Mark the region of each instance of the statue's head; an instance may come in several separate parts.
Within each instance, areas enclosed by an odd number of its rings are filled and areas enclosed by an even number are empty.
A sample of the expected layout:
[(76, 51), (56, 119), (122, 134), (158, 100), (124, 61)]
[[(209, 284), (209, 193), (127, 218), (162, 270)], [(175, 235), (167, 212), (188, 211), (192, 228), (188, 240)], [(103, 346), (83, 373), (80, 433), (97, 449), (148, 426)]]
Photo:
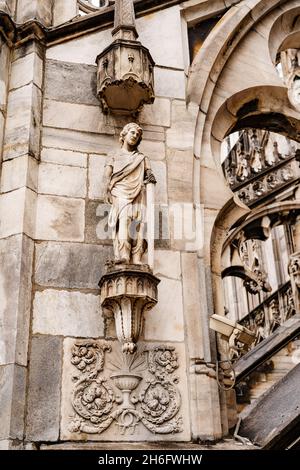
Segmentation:
[(133, 123), (127, 123), (129, 124), (125, 125), (120, 134), (120, 142), (123, 146), (125, 136), (126, 136), (131, 129), (134, 128), (138, 131), (139, 135), (139, 140), (138, 138), (137, 146), (139, 145), (142, 139), (143, 130), (142, 129), (138, 124), (131, 122)]

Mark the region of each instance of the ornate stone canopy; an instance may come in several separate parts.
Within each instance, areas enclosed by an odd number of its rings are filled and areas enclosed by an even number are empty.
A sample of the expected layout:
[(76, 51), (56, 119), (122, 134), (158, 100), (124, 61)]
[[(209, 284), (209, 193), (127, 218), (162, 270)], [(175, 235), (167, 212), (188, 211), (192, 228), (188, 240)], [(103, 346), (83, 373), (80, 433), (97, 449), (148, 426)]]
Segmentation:
[(144, 104), (151, 104), (154, 100), (154, 81), (153, 72), (154, 62), (148, 50), (137, 40), (138, 34), (136, 30), (134, 9), (132, 0), (117, 0), (115, 6), (115, 20), (112, 35), (114, 39), (111, 45), (106, 48), (96, 59), (98, 65), (97, 84), (97, 91), (104, 113), (109, 111), (119, 114), (123, 114), (134, 115), (140, 111)]

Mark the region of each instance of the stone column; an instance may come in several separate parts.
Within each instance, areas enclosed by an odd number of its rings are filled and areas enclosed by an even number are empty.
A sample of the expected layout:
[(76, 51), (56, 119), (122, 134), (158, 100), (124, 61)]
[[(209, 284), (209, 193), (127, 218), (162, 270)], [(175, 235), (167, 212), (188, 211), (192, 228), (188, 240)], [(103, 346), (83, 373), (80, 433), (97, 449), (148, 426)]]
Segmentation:
[[(37, 20), (46, 26), (52, 26), (53, 10), (54, 0), (17, 0), (17, 13), (16, 17), (17, 23), (23, 23), (30, 20), (35, 19)], [(68, 0), (66, 3), (70, 2)]]
[(0, 431), (0, 448), (10, 448), (24, 439), (25, 403), (26, 380), (27, 372), (29, 333), (31, 309), (31, 296), (32, 286), (31, 281), (34, 247), (36, 201), (37, 197), (37, 173), (40, 150), (41, 117), (44, 47), (29, 36), (26, 46), (22, 45), (11, 52), (11, 72), (9, 80), (0, 187), (0, 324), (2, 325), (0, 341), (0, 420), (2, 424)]
[(56, 26), (64, 23), (70, 20), (75, 17), (78, 13), (77, 0), (55, 0), (53, 10), (53, 25)]
[(206, 300), (205, 293), (207, 289), (207, 279), (205, 279), (205, 268), (203, 262), (199, 260), (196, 253), (182, 253), (182, 265), (183, 287), (185, 322), (187, 341), (187, 355), (189, 359), (190, 385), (190, 406), (192, 437), (192, 441), (198, 441), (215, 440), (221, 438), (222, 434), (221, 418), (220, 413), (219, 391), (216, 379), (216, 372), (212, 361), (209, 343), (209, 335), (207, 313), (209, 309)]
[(7, 96), (8, 80), (10, 56), (10, 52), (9, 48), (2, 37), (0, 35), (0, 150), (1, 148), (0, 157), (0, 165), (1, 167), (2, 154), (2, 150), (4, 130), (5, 119), (7, 103)]

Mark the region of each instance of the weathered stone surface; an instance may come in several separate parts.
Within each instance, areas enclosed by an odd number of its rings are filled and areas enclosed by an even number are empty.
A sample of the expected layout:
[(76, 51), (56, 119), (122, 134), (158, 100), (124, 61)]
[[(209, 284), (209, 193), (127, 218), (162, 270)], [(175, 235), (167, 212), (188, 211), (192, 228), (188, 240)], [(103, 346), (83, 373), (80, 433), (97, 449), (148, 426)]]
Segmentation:
[(4, 130), (5, 120), (3, 113), (3, 110), (2, 112), (0, 108), (0, 144), (3, 145)]
[(158, 142), (162, 142), (161, 143), (166, 141), (165, 130), (162, 126), (158, 126), (152, 125), (143, 124), (143, 135), (144, 139)]
[(139, 150), (143, 153), (151, 159), (149, 160), (164, 160), (165, 158), (166, 153), (165, 148), (165, 144), (162, 142), (160, 142), (148, 140), (143, 139), (140, 145), (139, 146)]
[(25, 155), (18, 158), (11, 160), (3, 162), (2, 166), (1, 181), (1, 192), (3, 193), (15, 190), (25, 186), (33, 190), (33, 191), (37, 191), (38, 169), (38, 164), (36, 160), (28, 155)]
[(0, 439), (23, 439), (24, 423), (26, 380), (26, 368), (14, 364), (10, 364), (5, 366), (0, 366), (0, 418), (1, 422), (0, 433)]
[(182, 300), (182, 285), (180, 281), (161, 277), (163, 278), (158, 286), (158, 303), (151, 311), (146, 313), (145, 318), (145, 327), (144, 334), (146, 340), (169, 341), (170, 337), (173, 341), (184, 341), (184, 335), (183, 307)]
[(168, 99), (164, 98), (156, 98), (152, 105), (146, 105), (141, 112), (139, 117), (142, 124), (145, 123), (153, 125), (163, 126), (166, 127), (170, 127), (171, 123), (170, 119), (171, 117), (171, 103)]
[[(44, 100), (43, 122), (44, 126), (81, 131), (95, 133), (105, 132), (106, 128), (105, 118), (99, 106), (91, 106), (71, 103), (67, 103), (51, 100)], [(114, 132), (111, 127), (108, 131)]]
[(155, 249), (170, 249), (170, 235), (169, 212), (169, 208), (167, 204), (161, 204), (155, 206), (155, 216), (154, 220), (155, 238)]
[(60, 404), (61, 387), (62, 349), (63, 341), (62, 337), (48, 336), (34, 336), (32, 339), (31, 348), (29, 378), (28, 401), (26, 429), (26, 439), (34, 441), (57, 441), (59, 436)]
[(0, 322), (1, 326), (0, 349), (0, 365), (15, 362), (22, 365), (27, 365), (27, 359), (29, 328), (31, 301), (31, 283), (32, 269), (33, 247), (33, 241), (22, 235), (20, 235), (0, 241)]
[(22, 23), (27, 21), (31, 19), (36, 19), (45, 25), (50, 27), (52, 20), (52, 1), (30, 0), (18, 0), (17, 9), (17, 22)]
[(87, 166), (87, 155), (73, 151), (49, 148), (43, 148), (41, 154), (41, 161), (43, 162), (61, 164), (59, 165), (76, 166), (86, 168)]
[(157, 96), (162, 97), (167, 97), (175, 99), (185, 99), (186, 81), (184, 70), (180, 71), (163, 68), (155, 67), (154, 72), (155, 70), (155, 92)]
[[(259, 450), (258, 448), (248, 443), (246, 444), (239, 442), (236, 439), (226, 438), (221, 441), (214, 443), (212, 448), (212, 443), (208, 443), (178, 442), (163, 442), (159, 443), (153, 442), (126, 442), (122, 443), (118, 442), (109, 442), (109, 449), (113, 451), (118, 451), (122, 450), (126, 451), (155, 450), (163, 450), (161, 451), (174, 450), (182, 451), (189, 450), (193, 450), (196, 452), (203, 450), (211, 451), (212, 449), (217, 450)], [(107, 451), (107, 442), (78, 442), (74, 443), (68, 442), (55, 444), (43, 444), (40, 446), (40, 450), (82, 450)]]
[(4, 145), (3, 161), (14, 158), (28, 153), (38, 159), (39, 158), (40, 142), (41, 105), (41, 90), (32, 83), (23, 87), (11, 91), (8, 96), (7, 118)]
[(90, 155), (89, 160), (89, 195), (88, 193), (90, 199), (99, 199), (104, 200), (105, 196), (106, 185), (105, 176), (105, 170), (106, 156), (96, 155)]
[(202, 358), (204, 357), (203, 344), (203, 334), (199, 307), (201, 302), (200, 293), (200, 285), (198, 275), (198, 262), (196, 253), (181, 253), (182, 271), (183, 293), (183, 305), (189, 354), (191, 358), (196, 358), (194, 357)]
[(6, 450), (23, 450), (23, 444), (18, 441), (14, 441), (10, 439), (11, 440), (0, 440), (0, 449), (1, 451)]
[(66, 48), (66, 44), (60, 44), (47, 48), (47, 58), (64, 62), (69, 62), (81, 64), (90, 64), (95, 66), (95, 59), (99, 53), (107, 47), (112, 42), (111, 29), (106, 29), (95, 33), (85, 35), (77, 39), (76, 38), (68, 42), (68, 46)]
[(220, 416), (219, 389), (215, 378), (210, 377), (205, 374), (198, 374), (191, 370), (190, 377), (190, 394), (189, 398), (190, 402), (191, 418), (191, 423), (192, 437), (193, 441), (199, 441), (217, 440), (221, 438), (222, 434), (222, 426)]
[(192, 151), (182, 151), (173, 149), (167, 152), (168, 181), (168, 193), (170, 202), (193, 202), (193, 155)]
[(39, 56), (35, 53), (31, 53), (17, 60), (12, 63), (10, 83), (10, 89), (15, 89), (27, 85), (32, 81), (37, 87), (42, 88), (43, 76), (43, 62)]
[(203, 228), (204, 230), (202, 208), (200, 205), (195, 205), (191, 202), (173, 202), (169, 204), (169, 226), (171, 245), (172, 249), (182, 251), (195, 251), (203, 249)]
[(168, 201), (167, 182), (166, 165), (164, 162), (154, 161), (151, 164), (151, 166), (152, 170), (156, 178), (157, 182), (155, 186), (155, 202), (158, 204), (166, 204)]
[(300, 331), (300, 315), (296, 314), (282, 325), (278, 327), (274, 333), (262, 341), (253, 349), (239, 359), (236, 363), (234, 367), (238, 382), (239, 381), (248, 375), (261, 364), (273, 356), (273, 354), (294, 338), (298, 336)]
[(10, 55), (9, 54), (9, 48), (2, 38), (0, 38), (0, 110), (4, 110), (6, 106), (7, 94), (8, 84), (9, 62)]
[(85, 294), (78, 292), (68, 292), (49, 289), (42, 292), (36, 292), (34, 300), (33, 321), (33, 333), (81, 337), (95, 337), (93, 338), (103, 337), (103, 320), (100, 305), (100, 299), (99, 295), (91, 294)]
[(46, 128), (43, 129), (43, 146), (73, 151), (75, 150), (79, 152), (97, 154), (104, 154), (110, 152), (115, 145), (117, 141), (112, 135), (85, 133), (76, 131), (52, 128)]
[(42, 240), (76, 241), (83, 241), (84, 237), (84, 200), (52, 196), (44, 196), (40, 195), (38, 198), (37, 207), (37, 215), (36, 238)]
[(87, 175), (86, 169), (77, 167), (73, 167), (48, 163), (41, 163), (39, 167), (39, 173), (38, 190), (39, 194), (49, 194), (73, 197), (85, 198), (87, 189), (86, 179)]
[(112, 257), (112, 251), (110, 247), (99, 246), (74, 243), (62, 243), (44, 242), (36, 245), (35, 266), (35, 283), (43, 286), (47, 286), (63, 288), (71, 288), (98, 289), (98, 284), (104, 272), (105, 262)]
[(36, 193), (27, 188), (23, 187), (23, 188), (7, 193), (0, 195), (0, 238), (4, 238), (15, 234), (24, 233), (33, 238), (35, 234), (35, 215)]
[(68, 0), (67, 2), (64, 0), (55, 0), (53, 7), (53, 24), (54, 26), (62, 24), (69, 20), (73, 18), (77, 15), (77, 0)]
[[(71, 364), (72, 355), (71, 350), (74, 344), (83, 344), (71, 338), (64, 339), (64, 361), (63, 365), (62, 402), (61, 440), (74, 441), (97, 441), (122, 442), (127, 441), (131, 442), (142, 441), (150, 442), (157, 441), (170, 441), (181, 442), (190, 440), (189, 405), (186, 376), (186, 369), (185, 348), (184, 344), (176, 343), (168, 341), (161, 346), (174, 348), (176, 354), (178, 359), (178, 366), (172, 375), (168, 375), (168, 379), (175, 376), (178, 378), (175, 386), (181, 395), (180, 406), (176, 417), (182, 417), (182, 432), (152, 432), (140, 421), (126, 432), (122, 432), (122, 428), (113, 423), (106, 429), (101, 432), (87, 433), (89, 432), (77, 432), (72, 429), (71, 425), (76, 423), (74, 409), (72, 406), (72, 394), (77, 383), (71, 379), (75, 376), (82, 378), (82, 374), (75, 366)], [(114, 341), (105, 342), (112, 348), (112, 352), (106, 351), (104, 358), (104, 372), (99, 374), (100, 377), (104, 375), (107, 379), (104, 385), (112, 388), (114, 394), (121, 395), (120, 390), (116, 388), (115, 383), (111, 380), (112, 370), (111, 371), (112, 364), (118, 364), (120, 361), (120, 347), (118, 343)], [(142, 380), (135, 391), (139, 397), (141, 392), (149, 383), (151, 377), (153, 381), (153, 374), (149, 373), (146, 363), (141, 372), (138, 367), (134, 369), (134, 374), (141, 375)], [(141, 343), (141, 347), (152, 349), (160, 346), (160, 343)], [(167, 421), (161, 426), (167, 428), (169, 421)], [(178, 399), (173, 397), (173, 407), (176, 400), (177, 407)], [(113, 403), (114, 409), (118, 409), (118, 403)], [(114, 372), (120, 372), (116, 365)], [(164, 390), (165, 396), (170, 396)], [(141, 405), (137, 405), (137, 408), (141, 409)], [(144, 360), (140, 355), (139, 360)], [(169, 403), (166, 403), (166, 408), (168, 408)], [(91, 424), (86, 420), (86, 424)], [(160, 422), (163, 423), (163, 417)], [(109, 366), (110, 357), (111, 361)]]
[(97, 96), (96, 74), (97, 70), (96, 66), (51, 60), (46, 60), (45, 77), (45, 98), (63, 102), (100, 106)]
[(21, 43), (20, 43), (16, 49), (15, 47), (12, 53), (12, 60), (13, 62), (29, 54), (33, 53), (37, 54), (44, 62), (45, 52), (45, 46), (43, 42), (35, 41), (26, 41)]
[(88, 243), (99, 244), (103, 245), (104, 244), (112, 245), (112, 234), (111, 229), (108, 225), (108, 218), (111, 206), (98, 200), (94, 201), (89, 200), (86, 204), (85, 225), (85, 241)]
[(172, 251), (164, 250), (155, 250), (154, 269), (154, 274), (159, 277), (162, 276), (174, 279), (180, 279), (181, 275), (180, 257), (180, 253)]
[(264, 394), (259, 398), (247, 416), (243, 418), (239, 430), (239, 435), (246, 437), (256, 444), (267, 449), (283, 449), (277, 444), (292, 427), (299, 425), (300, 417), (300, 401), (299, 386), (300, 364), (298, 364), (280, 380), (276, 383)]
[(172, 103), (172, 119), (171, 128), (167, 130), (167, 143), (168, 147), (184, 150), (193, 148), (195, 131), (196, 120), (199, 112), (198, 106), (191, 104), (188, 107), (184, 101), (174, 100)]
[[(211, 182), (209, 188), (203, 185), (201, 189), (201, 199), (206, 207), (215, 208), (219, 208), (223, 203), (224, 199), (224, 195), (228, 190), (227, 184), (225, 180), (222, 176), (215, 168), (213, 169), (205, 167), (201, 167), (201, 177), (203, 180), (207, 180)], [(211, 188), (218, 188), (218, 191), (212, 191)]]
[(14, 0), (0, 0), (0, 8), (1, 10), (6, 12), (10, 14), (12, 14), (14, 13), (16, 1)]
[(143, 16), (137, 19), (137, 29), (140, 35), (139, 38), (143, 45), (149, 49), (154, 60), (157, 65), (165, 65), (163, 66), (184, 69), (183, 50), (180, 40), (182, 36), (181, 16), (179, 5)]

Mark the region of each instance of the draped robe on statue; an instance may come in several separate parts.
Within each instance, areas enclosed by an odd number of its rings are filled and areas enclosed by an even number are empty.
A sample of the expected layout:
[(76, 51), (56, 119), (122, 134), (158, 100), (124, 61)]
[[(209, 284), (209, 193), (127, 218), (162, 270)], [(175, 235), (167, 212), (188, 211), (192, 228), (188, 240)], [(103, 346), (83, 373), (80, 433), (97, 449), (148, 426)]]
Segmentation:
[[(112, 207), (109, 215), (108, 224), (113, 230), (114, 249), (116, 258), (124, 259), (129, 263), (130, 251), (133, 256), (139, 252), (142, 256), (143, 246), (143, 240), (142, 225), (145, 220), (145, 192), (144, 188), (145, 162), (145, 156), (136, 150), (130, 153), (121, 150), (119, 154), (114, 157), (106, 164), (112, 166), (113, 170), (108, 188), (112, 197)], [(139, 232), (133, 235), (134, 243), (132, 243), (132, 233), (129, 235), (128, 221), (137, 221), (139, 224)]]

